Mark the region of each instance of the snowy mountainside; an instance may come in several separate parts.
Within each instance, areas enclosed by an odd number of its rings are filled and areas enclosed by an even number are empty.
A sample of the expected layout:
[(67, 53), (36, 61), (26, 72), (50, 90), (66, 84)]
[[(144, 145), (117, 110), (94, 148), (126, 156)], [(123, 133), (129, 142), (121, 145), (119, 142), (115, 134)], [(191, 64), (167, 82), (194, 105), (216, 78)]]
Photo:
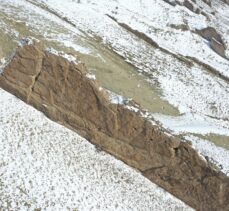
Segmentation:
[[(163, 1), (154, 0), (140, 1), (85, 1), (64, 1), (42, 0), (34, 1), (28, 0), (36, 5), (47, 8), (60, 17), (64, 18), (88, 35), (98, 39), (104, 45), (121, 56), (129, 63), (133, 64), (140, 73), (148, 76), (148, 81), (153, 85), (157, 84), (158, 88), (162, 91), (162, 98), (166, 100), (171, 104), (179, 109), (180, 113), (184, 116), (188, 116), (187, 121), (191, 118), (195, 124), (199, 124), (199, 116), (204, 119), (204, 127), (209, 128), (206, 133), (219, 133), (216, 131), (227, 131), (222, 134), (227, 136), (229, 127), (228, 120), (229, 114), (228, 107), (228, 88), (229, 62), (227, 58), (228, 46), (228, 25), (227, 12), (229, 6), (219, 1), (212, 1), (211, 6), (198, 0), (197, 2), (207, 15), (197, 14), (180, 4), (173, 6)], [(205, 39), (195, 31), (208, 28), (206, 27), (213, 27), (222, 39), (224, 44), (226, 57), (223, 57), (216, 53), (210, 46), (209, 40)], [(217, 129), (211, 129), (206, 126), (213, 123)], [(223, 16), (223, 21), (219, 18)]]
[[(227, 0), (194, 0), (89, 0), (57, 0), (0, 0), (0, 73), (7, 58), (18, 44), (19, 40), (24, 37), (28, 37), (42, 41), (47, 45), (68, 53), (80, 55), (90, 70), (104, 87), (134, 100), (143, 106), (149, 104), (149, 111), (154, 119), (171, 133), (193, 143), (194, 147), (204, 156), (208, 157), (219, 168), (229, 176), (229, 33), (229, 5)], [(0, 202), (0, 206), (22, 210), (26, 207), (20, 207), (21, 202), (31, 202), (33, 208), (53, 209), (52, 202), (57, 210), (68, 206), (72, 208), (87, 204), (86, 196), (91, 203), (80, 210), (90, 208), (95, 209), (99, 206), (95, 199), (98, 193), (101, 197), (101, 208), (128, 210), (140, 209), (134, 201), (127, 201), (124, 196), (133, 194), (133, 186), (141, 189), (132, 196), (139, 202), (141, 193), (145, 194), (143, 210), (147, 210), (147, 206), (154, 209), (187, 210), (191, 209), (169, 195), (164, 195), (163, 191), (155, 186), (156, 191), (148, 190), (148, 183), (121, 163), (115, 161), (104, 153), (98, 152), (90, 145), (83, 143), (83, 139), (46, 119), (38, 112), (30, 109), (10, 95), (0, 90), (1, 111), (0, 116), (0, 146), (3, 150), (0, 154), (11, 167), (6, 171), (4, 165), (0, 170), (5, 179), (5, 184), (0, 180), (1, 193), (5, 200), (9, 198), (10, 204)], [(62, 165), (63, 155), (59, 160), (58, 155), (66, 153), (64, 146), (60, 144), (63, 137), (67, 134), (71, 140), (62, 140), (73, 157), (76, 151), (91, 162), (79, 174), (77, 179), (73, 179), (71, 169), (65, 172), (68, 156)], [(27, 179), (39, 180), (34, 172), (37, 168), (30, 159), (31, 151), (35, 149), (37, 165), (41, 165), (43, 155), (45, 156), (44, 167), (38, 174), (46, 174), (50, 162), (53, 168), (57, 165), (61, 168), (59, 172), (60, 189), (52, 189), (56, 182), (51, 176), (40, 183), (29, 184)], [(123, 185), (122, 175), (126, 176), (126, 171), (131, 176), (126, 179), (138, 178), (131, 187), (127, 184), (121, 189), (122, 195), (112, 189), (119, 183)], [(113, 178), (113, 173), (103, 169), (107, 165), (109, 169), (118, 168), (120, 177), (113, 181), (97, 181), (101, 175)], [(27, 131), (28, 125), (32, 135), (38, 141), (35, 145), (24, 136), (20, 139), (19, 131)], [(106, 199), (101, 192), (104, 188), (102, 183), (111, 188), (110, 198)], [(13, 140), (26, 147), (16, 152), (13, 144)], [(83, 196), (78, 195), (74, 199), (73, 188), (78, 188), (82, 190)], [(58, 130), (57, 134), (44, 143), (42, 142), (50, 135), (50, 130)], [(81, 160), (79, 164), (72, 162), (72, 169), (81, 168), (85, 163)], [(116, 202), (124, 205), (116, 207), (115, 203), (110, 203), (109, 199), (117, 197)], [(91, 189), (91, 194), (88, 193), (88, 186), (99, 185), (98, 190)], [(65, 191), (67, 185), (73, 180), (71, 190)], [(95, 176), (80, 177), (88, 171)], [(56, 151), (49, 151), (53, 144), (57, 144)], [(25, 166), (18, 172), (13, 171), (20, 165)], [(30, 119), (26, 118), (27, 109), (32, 115)], [(20, 190), (25, 193), (22, 197), (18, 197)], [(20, 174), (20, 180), (16, 181), (16, 174)], [(152, 201), (156, 202), (155, 207), (150, 207)], [(103, 166), (97, 166), (96, 161), (101, 162)], [(30, 188), (32, 197), (26, 194)], [(73, 150), (68, 148), (68, 144), (73, 146)], [(56, 157), (52, 162), (50, 155)], [(59, 201), (63, 193), (65, 198)], [(47, 195), (49, 191), (55, 196)], [(87, 181), (86, 186), (80, 183)], [(108, 159), (108, 163), (104, 163), (104, 159)], [(73, 202), (67, 201), (68, 196)], [(49, 130), (43, 130), (47, 125)], [(89, 155), (84, 154), (89, 149)], [(99, 167), (93, 171), (93, 166)], [(13, 156), (18, 155), (18, 160)], [(79, 146), (74, 144), (80, 142)], [(44, 188), (42, 191), (39, 185)]]

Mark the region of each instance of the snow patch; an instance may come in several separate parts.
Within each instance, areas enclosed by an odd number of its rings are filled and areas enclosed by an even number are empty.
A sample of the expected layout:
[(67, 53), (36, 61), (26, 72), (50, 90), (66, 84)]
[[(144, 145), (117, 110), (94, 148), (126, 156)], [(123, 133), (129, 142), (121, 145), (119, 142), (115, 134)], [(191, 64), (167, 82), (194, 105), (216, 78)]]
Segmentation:
[(7, 62), (5, 57), (3, 58), (1, 58), (0, 61), (0, 74), (4, 73), (3, 72), (4, 67), (5, 68)]
[(199, 151), (199, 153), (203, 155), (205, 158), (206, 160), (206, 157), (220, 169), (226, 174), (229, 176), (229, 161), (228, 163), (229, 157), (229, 151), (221, 147), (219, 147), (212, 143), (208, 141), (197, 137), (192, 135), (188, 135), (190, 136), (185, 136), (185, 139), (191, 141), (194, 148)]
[(106, 90), (109, 95), (109, 100), (110, 100), (112, 104), (116, 104), (123, 105), (128, 103), (129, 99), (126, 98), (113, 92), (109, 90)]
[(33, 39), (35, 38), (31, 38), (27, 37), (29, 38), (24, 38), (19, 41), (18, 43), (20, 47), (24, 47), (26, 45), (33, 45), (35, 40)]
[(177, 117), (159, 114), (152, 114), (152, 115), (157, 121), (161, 122), (164, 127), (173, 131), (174, 134), (193, 133), (206, 135), (212, 133), (216, 134), (229, 136), (229, 126), (227, 121), (220, 120), (220, 121), (204, 116), (201, 116), (189, 113)]
[(72, 62), (76, 64), (80, 63), (79, 59), (78, 61), (77, 58), (75, 56), (68, 54), (65, 53), (61, 51), (58, 51), (53, 48), (46, 48), (46, 51), (50, 53), (55, 55), (60, 56), (66, 59), (70, 62)]
[(92, 80), (96, 80), (96, 76), (95, 75), (91, 73), (87, 73), (86, 76), (88, 78)]

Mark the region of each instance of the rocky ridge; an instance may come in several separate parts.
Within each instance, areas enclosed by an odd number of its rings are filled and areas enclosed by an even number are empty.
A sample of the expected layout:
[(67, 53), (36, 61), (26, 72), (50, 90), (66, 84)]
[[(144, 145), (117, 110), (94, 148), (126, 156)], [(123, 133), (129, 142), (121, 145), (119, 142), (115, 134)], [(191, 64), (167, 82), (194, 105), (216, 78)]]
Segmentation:
[[(222, 35), (219, 34), (215, 28), (211, 27), (207, 27), (202, 29), (197, 29), (197, 30), (193, 32), (198, 34), (208, 41), (209, 41), (209, 46), (219, 55), (227, 59), (225, 52), (226, 48), (226, 44), (224, 43)], [(177, 5), (183, 6), (187, 8), (189, 10), (194, 13), (203, 15), (208, 19), (210, 18), (208, 13), (206, 12), (202, 6), (200, 6), (196, 0), (186, 0), (182, 1), (176, 0), (163, 0), (167, 3), (174, 7)], [(211, 8), (212, 4), (211, 0), (201, 0)], [(188, 26), (184, 25), (181, 29), (189, 30)], [(215, 15), (215, 12), (213, 11), (212, 10), (211, 15)], [(223, 1), (223, 2), (228, 4), (228, 2), (227, 1)]]
[(226, 48), (222, 38), (220, 34), (215, 29), (211, 27), (208, 27), (200, 30), (196, 30), (197, 34), (198, 34), (204, 38), (205, 39), (209, 41), (210, 45), (211, 48), (217, 53), (221, 56), (225, 58), (226, 58), (225, 53)]
[(139, 170), (143, 175), (179, 198), (197, 210), (229, 210), (229, 179), (225, 174), (213, 168), (211, 164), (198, 154), (189, 144), (168, 135), (157, 126), (152, 125), (150, 121), (140, 116), (140, 112), (135, 112), (128, 109), (124, 105), (114, 104), (111, 103), (106, 92), (100, 89), (96, 81), (90, 80), (87, 76), (87, 71), (85, 65), (77, 61), (71, 61), (61, 56), (42, 50), (41, 44), (27, 45), (18, 48), (11, 62), (5, 67), (4, 71), (0, 77), (0, 87), (12, 93), (24, 101), (41, 111), (51, 119), (76, 131), (88, 140), (109, 153), (122, 160), (129, 165)]

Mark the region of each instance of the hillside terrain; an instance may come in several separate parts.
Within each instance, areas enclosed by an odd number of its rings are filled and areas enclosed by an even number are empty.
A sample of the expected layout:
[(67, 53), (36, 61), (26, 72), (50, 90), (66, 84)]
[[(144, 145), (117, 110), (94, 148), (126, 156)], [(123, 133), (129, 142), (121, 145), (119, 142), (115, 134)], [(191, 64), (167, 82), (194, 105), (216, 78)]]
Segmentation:
[[(228, 0), (134, 0), (79, 0), (0, 0), (0, 72), (4, 73), (4, 68), (11, 60), (13, 53), (18, 46), (24, 46), (23, 42), (40, 42), (51, 52), (59, 51), (80, 59), (89, 71), (89, 78), (97, 80), (101, 88), (111, 93), (111, 102), (122, 105), (125, 101), (132, 100), (143, 109), (150, 120), (168, 134), (192, 145), (202, 158), (210, 162), (217, 169), (229, 177), (229, 4)], [(0, 184), (2, 188), (0, 194), (0, 207), (7, 209), (45, 209), (72, 209), (86, 210), (90, 209), (99, 210), (135, 210), (192, 210), (190, 208), (158, 187), (151, 185), (156, 191), (144, 190), (148, 185), (148, 181), (120, 162), (102, 152), (98, 151), (76, 134), (53, 123), (41, 114), (0, 89), (1, 112), (0, 117), (0, 149)], [(104, 186), (99, 182), (101, 198), (101, 207), (95, 202), (96, 190), (92, 190), (92, 195), (86, 198), (80, 194), (74, 199), (73, 189), (88, 188), (87, 186), (76, 186), (84, 180), (75, 180), (73, 175), (77, 168), (86, 171), (95, 165), (99, 172), (94, 169), (90, 174), (105, 174), (109, 177), (114, 177), (116, 182), (110, 181)], [(65, 154), (83, 153), (82, 148), (91, 152), (88, 156), (83, 154), (79, 165), (74, 158), (74, 170), (68, 169), (66, 175), (61, 169), (58, 177), (62, 182), (60, 191), (55, 190), (50, 186), (58, 186), (54, 179), (45, 173), (46, 181), (41, 181), (41, 187), (39, 190), (39, 178), (31, 171), (36, 171), (35, 162), (41, 162), (42, 155), (46, 157), (44, 169), (39, 171), (40, 176), (52, 165), (57, 164), (58, 168), (68, 168), (67, 164), (60, 164), (73, 157), (66, 158)], [(136, 197), (137, 202), (129, 201), (123, 195), (114, 202), (110, 202), (111, 198), (117, 197), (118, 192), (113, 191), (115, 184), (121, 181), (112, 174), (120, 174), (127, 171), (139, 178), (131, 182), (131, 187), (123, 185), (122, 191), (126, 192), (128, 188), (138, 189), (137, 193), (133, 195), (133, 189), (127, 193)], [(111, 184), (113, 195), (106, 199), (102, 193), (106, 188)], [(107, 164), (111, 169), (116, 161), (120, 172), (108, 171), (103, 170)], [(92, 178), (86, 178), (91, 186), (97, 183), (101, 175), (95, 175), (96, 181)], [(83, 159), (96, 159), (86, 168), (82, 168), (85, 162)], [(65, 190), (69, 183), (67, 179), (74, 181), (71, 191)], [(31, 153), (37, 146), (41, 151), (34, 157)], [(69, 149), (62, 147), (61, 140), (64, 144), (74, 145)], [(142, 191), (147, 199), (140, 203)], [(15, 180), (20, 173), (21, 175), (18, 186)], [(57, 157), (61, 154), (57, 160), (50, 160), (52, 156)], [(103, 163), (106, 156), (110, 164)], [(28, 180), (37, 181), (32, 186)], [(19, 166), (23, 166), (22, 172), (18, 172)], [(26, 110), (34, 117), (28, 117)], [(53, 130), (59, 131), (54, 137)], [(56, 193), (55, 197), (51, 197), (50, 193)], [(67, 197), (60, 200), (61, 194)], [(79, 172), (75, 177), (84, 175)], [(52, 148), (57, 150), (50, 154)], [(82, 191), (87, 195), (89, 190)], [(42, 143), (46, 138), (48, 143)], [(80, 145), (75, 145), (77, 139)], [(55, 171), (55, 166), (49, 170)], [(62, 138), (69, 135), (69, 139)], [(46, 184), (51, 185), (45, 189)], [(30, 141), (36, 140), (36, 144)], [(19, 191), (16, 195), (15, 189)], [(17, 159), (12, 158), (13, 154)]]

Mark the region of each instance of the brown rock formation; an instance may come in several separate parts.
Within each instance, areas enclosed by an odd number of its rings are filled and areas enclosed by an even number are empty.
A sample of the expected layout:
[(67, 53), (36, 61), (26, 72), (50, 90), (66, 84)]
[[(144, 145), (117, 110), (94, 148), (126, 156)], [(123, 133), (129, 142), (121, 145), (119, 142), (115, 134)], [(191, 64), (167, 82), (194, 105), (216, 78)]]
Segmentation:
[(175, 0), (164, 0), (164, 1), (172, 6), (176, 6), (177, 4)]
[(205, 39), (207, 39), (210, 43), (211, 48), (217, 53), (221, 56), (225, 58), (226, 58), (225, 53), (226, 48), (224, 44), (223, 40), (221, 36), (215, 29), (211, 27), (208, 27), (200, 30), (196, 30), (197, 33)]
[(210, 45), (213, 50), (218, 54), (221, 56), (226, 58), (225, 53), (225, 46), (214, 38), (212, 38), (210, 42)]
[(206, 27), (208, 28), (199, 29), (201, 30), (196, 30), (196, 32), (204, 38), (210, 41), (213, 38), (220, 43), (224, 44), (223, 43), (223, 41), (221, 36), (215, 29), (211, 27)]
[(145, 176), (182, 200), (197, 210), (229, 210), (229, 178), (221, 172), (213, 169), (209, 163), (201, 158), (197, 152), (187, 143), (181, 141), (167, 135), (160, 129), (152, 124), (137, 113), (129, 110), (123, 105), (117, 105), (111, 104), (107, 97), (105, 92), (99, 90), (96, 82), (87, 78), (85, 66), (81, 63), (70, 62), (66, 59), (48, 52), (42, 51), (38, 45), (26, 45), (22, 48), (18, 48), (15, 55), (0, 77), (0, 86), (40, 110), (51, 119), (64, 125), (76, 131), (93, 143), (133, 167), (138, 169)]

